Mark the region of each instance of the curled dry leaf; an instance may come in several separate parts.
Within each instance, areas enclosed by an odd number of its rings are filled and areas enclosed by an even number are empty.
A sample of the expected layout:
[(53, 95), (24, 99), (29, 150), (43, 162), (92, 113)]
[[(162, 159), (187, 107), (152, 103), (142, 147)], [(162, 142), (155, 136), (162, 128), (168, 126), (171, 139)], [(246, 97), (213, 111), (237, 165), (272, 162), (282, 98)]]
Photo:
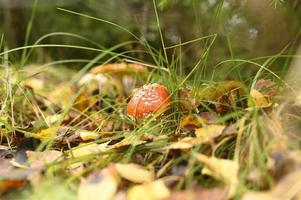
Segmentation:
[(262, 93), (254, 89), (252, 89), (250, 93), (251, 100), (251, 104), (249, 105), (254, 105), (256, 107), (264, 108), (272, 106), (271, 105), (271, 104), (268, 96), (263, 95)]
[(88, 177), (82, 180), (79, 187), (78, 192), (78, 200), (112, 200), (116, 193), (119, 185), (119, 179), (114, 168), (110, 167), (101, 170), (95, 171), (88, 175)]
[(123, 164), (117, 163), (115, 166), (117, 171), (121, 177), (126, 179), (132, 182), (139, 183), (144, 183), (151, 182), (153, 178), (153, 176), (151, 172), (144, 167), (140, 165), (134, 164)]
[(134, 186), (128, 190), (128, 196), (127, 194), (128, 200), (162, 200), (168, 198), (170, 194), (170, 192), (169, 190), (164, 183), (163, 180), (156, 180), (156, 181), (139, 185)]
[(93, 131), (81, 130), (78, 131), (80, 138), (84, 141), (91, 140), (95, 140), (99, 138), (100, 136), (101, 135)]
[(202, 169), (202, 173), (213, 177), (220, 181), (225, 182), (224, 183), (228, 190), (228, 197), (232, 197), (235, 194), (238, 183), (238, 176), (239, 166), (237, 162), (231, 160), (225, 159), (221, 159), (214, 157), (209, 157), (205, 155), (201, 154), (195, 154), (195, 157), (206, 166)]

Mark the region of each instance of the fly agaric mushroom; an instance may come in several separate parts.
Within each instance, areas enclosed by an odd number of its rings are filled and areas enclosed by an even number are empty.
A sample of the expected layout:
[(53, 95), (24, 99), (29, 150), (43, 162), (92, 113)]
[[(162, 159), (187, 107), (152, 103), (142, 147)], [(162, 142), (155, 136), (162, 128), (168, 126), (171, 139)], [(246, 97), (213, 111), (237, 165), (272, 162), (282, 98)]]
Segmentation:
[(165, 112), (170, 105), (170, 102), (169, 93), (166, 87), (162, 85), (154, 83), (155, 84), (149, 84), (145, 85), (141, 88), (136, 91), (133, 96), (130, 100), (127, 106), (127, 114), (137, 119), (137, 118), (141, 118), (146, 117), (156, 112)]

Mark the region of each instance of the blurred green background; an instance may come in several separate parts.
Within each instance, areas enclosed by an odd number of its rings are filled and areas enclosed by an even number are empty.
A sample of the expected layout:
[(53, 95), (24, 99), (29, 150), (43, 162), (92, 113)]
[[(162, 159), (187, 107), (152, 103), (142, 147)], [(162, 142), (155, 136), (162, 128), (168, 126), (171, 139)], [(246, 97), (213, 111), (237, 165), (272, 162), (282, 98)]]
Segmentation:
[[(285, 1), (279, 0), (156, 0), (163, 36), (167, 47), (213, 34), (217, 35), (206, 61), (207, 68), (213, 67), (216, 63), (228, 59), (249, 59), (276, 54), (283, 50), (283, 54), (293, 54), (300, 43), (301, 5), (300, 0), (289, 0)], [(145, 39), (158, 50), (162, 48), (154, 8), (153, 1), (148, 0), (38, 0), (28, 44), (32, 44), (41, 37), (46, 34), (54, 32), (65, 32), (72, 33), (89, 38), (105, 48), (109, 48), (126, 41), (136, 40), (131, 35), (116, 27), (102, 22), (61, 11), (56, 8), (63, 8), (113, 22), (128, 29), (141, 39)], [(33, 10), (34, 0), (0, 0), (0, 33), (4, 36), (5, 46), (10, 49), (24, 45), (26, 32)], [(97, 56), (97, 52), (64, 48), (37, 48), (30, 58), (31, 62), (41, 63), (63, 59), (91, 59)], [(197, 62), (205, 50), (208, 40), (202, 40), (183, 46), (180, 51), (176, 49), (167, 50), (169, 57), (181, 54), (181, 61), (187, 72)], [(42, 44), (56, 44), (79, 45), (95, 47), (89, 43), (76, 38), (64, 36), (52, 36), (43, 40)], [(286, 70), (284, 65), (289, 61), (285, 58), (278, 60), (271, 68), (278, 72)], [(131, 44), (117, 50), (121, 52), (134, 49), (140, 49), (139, 45)], [(21, 52), (10, 55), (11, 62), (18, 62)], [(130, 55), (151, 62), (150, 57), (134, 53)], [(255, 71), (246, 67), (242, 70), (248, 75)], [(73, 67), (79, 67), (83, 64), (77, 63)]]

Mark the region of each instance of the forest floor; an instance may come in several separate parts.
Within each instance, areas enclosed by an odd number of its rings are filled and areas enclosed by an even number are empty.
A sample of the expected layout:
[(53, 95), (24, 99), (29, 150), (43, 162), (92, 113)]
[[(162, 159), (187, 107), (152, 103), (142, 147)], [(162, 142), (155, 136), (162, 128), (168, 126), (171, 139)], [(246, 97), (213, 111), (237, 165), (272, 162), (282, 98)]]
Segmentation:
[[(156, 200), (165, 199), (174, 200), (209, 199), (213, 200), (222, 199), (301, 200), (300, 102), (300, 95), (292, 95), (285, 81), (255, 78), (250, 85), (237, 81), (202, 81), (198, 84), (185, 77), (181, 78), (170, 68), (157, 67), (143, 63), (131, 63), (123, 62), (101, 65), (77, 72), (63, 67), (39, 66), (30, 66), (17, 70), (8, 67), (1, 69), (0, 91), (0, 194), (3, 199), (68, 199), (91, 200), (97, 199), (108, 200)], [(150, 87), (155, 94), (147, 97), (152, 98), (164, 93), (163, 102), (154, 106), (146, 115), (137, 113), (144, 111), (150, 105), (139, 102), (146, 98), (136, 99), (135, 110), (131, 112), (129, 106), (130, 99), (142, 90)], [(159, 84), (164, 92), (154, 91)]]

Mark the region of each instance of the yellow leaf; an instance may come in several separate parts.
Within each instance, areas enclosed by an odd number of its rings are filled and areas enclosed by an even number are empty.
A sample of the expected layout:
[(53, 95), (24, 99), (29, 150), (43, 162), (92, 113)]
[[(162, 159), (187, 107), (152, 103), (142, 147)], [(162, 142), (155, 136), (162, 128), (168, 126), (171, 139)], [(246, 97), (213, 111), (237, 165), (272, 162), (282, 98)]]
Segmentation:
[(86, 179), (82, 180), (78, 190), (78, 200), (112, 200), (116, 193), (119, 185), (119, 181), (115, 171), (111, 168), (107, 168), (91, 173)]
[(195, 139), (197, 138), (188, 137), (186, 137), (182, 139), (169, 145), (167, 145), (169, 146), (162, 148), (166, 150), (175, 149), (183, 149), (183, 150), (192, 148), (195, 144)]
[(91, 155), (106, 151), (107, 143), (100, 144), (92, 143), (90, 144), (80, 144), (79, 146), (75, 147), (70, 150), (70, 156), (75, 157), (79, 157), (84, 156)]
[(190, 115), (183, 117), (183, 118), (180, 123), (180, 128), (185, 128), (189, 126), (197, 127), (201, 127), (201, 125), (202, 125), (200, 121), (196, 116), (192, 115)]
[(162, 180), (157, 180), (155, 181), (150, 183), (146, 183), (141, 185), (134, 186), (128, 190), (128, 196), (127, 194), (128, 200), (162, 200), (167, 198), (168, 196), (169, 198), (170, 193), (169, 189), (166, 187)]
[(208, 125), (208, 126), (201, 128), (196, 129), (195, 133), (197, 137), (202, 139), (204, 144), (205, 143), (208, 142), (221, 135), (226, 126), (223, 125)]
[(72, 86), (66, 85), (63, 85), (56, 87), (56, 89), (51, 92), (47, 95), (48, 99), (53, 103), (63, 108), (66, 108), (68, 105), (69, 107), (70, 102), (72, 102), (72, 99), (75, 93), (75, 88)]
[(142, 166), (135, 164), (119, 164), (119, 163), (115, 165), (116, 167), (116, 169), (120, 176), (128, 180), (136, 183), (140, 183), (151, 182), (153, 178), (151, 177), (153, 177), (151, 172)]
[(84, 130), (80, 130), (79, 132), (80, 138), (84, 141), (90, 140), (94, 140), (98, 139), (100, 135), (98, 133), (91, 131)]
[(271, 106), (271, 104), (268, 97), (264, 95), (260, 92), (254, 89), (252, 89), (250, 93), (250, 95), (252, 99), (252, 101), (255, 107), (259, 107), (263, 108)]
[(87, 92), (84, 92), (80, 94), (75, 103), (74, 107), (81, 111), (83, 111), (88, 108), (92, 106), (98, 101), (97, 98), (91, 95)]
[(231, 197), (235, 194), (238, 183), (238, 176), (239, 166), (237, 162), (231, 160), (225, 159), (220, 159), (213, 157), (209, 157), (205, 155), (201, 154), (195, 154), (196, 158), (205, 165), (205, 166), (202, 171), (203, 174), (206, 174), (213, 177), (218, 180), (224, 182), (228, 189), (228, 196)]
[(59, 127), (49, 127), (51, 128), (44, 129), (37, 133), (35, 137), (43, 141), (48, 141), (54, 139), (56, 136), (57, 130), (58, 132)]

